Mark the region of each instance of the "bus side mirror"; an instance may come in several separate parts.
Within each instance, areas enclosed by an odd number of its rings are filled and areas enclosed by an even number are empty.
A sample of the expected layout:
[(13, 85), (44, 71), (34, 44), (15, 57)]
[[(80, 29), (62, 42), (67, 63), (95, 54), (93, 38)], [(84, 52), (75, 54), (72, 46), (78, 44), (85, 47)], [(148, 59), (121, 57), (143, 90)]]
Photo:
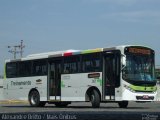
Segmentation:
[(123, 54), (121, 54), (122, 62), (122, 71), (126, 66), (126, 56)]

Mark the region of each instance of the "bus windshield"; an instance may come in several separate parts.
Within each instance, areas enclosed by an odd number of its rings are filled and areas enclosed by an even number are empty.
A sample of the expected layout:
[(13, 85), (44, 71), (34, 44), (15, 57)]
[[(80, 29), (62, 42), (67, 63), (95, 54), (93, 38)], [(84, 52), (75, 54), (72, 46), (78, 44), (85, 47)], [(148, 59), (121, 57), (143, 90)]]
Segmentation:
[(139, 54), (128, 53), (127, 55), (126, 53), (126, 66), (123, 71), (123, 79), (127, 80), (128, 81), (151, 81), (151, 82), (155, 81), (154, 70), (154, 56), (153, 54), (149, 55)]

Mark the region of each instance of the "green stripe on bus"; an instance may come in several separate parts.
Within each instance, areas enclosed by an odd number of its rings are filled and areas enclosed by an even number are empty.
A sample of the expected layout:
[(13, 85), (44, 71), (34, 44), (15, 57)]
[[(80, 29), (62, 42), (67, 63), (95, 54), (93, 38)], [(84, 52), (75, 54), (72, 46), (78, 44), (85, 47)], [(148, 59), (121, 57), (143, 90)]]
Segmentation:
[(63, 81), (61, 79), (61, 87), (64, 88), (65, 86)]
[(130, 85), (129, 87), (134, 90), (137, 91), (156, 91), (157, 89), (157, 87), (155, 86), (149, 87), (145, 86), (147, 87), (143, 86), (138, 86)]
[(80, 53), (82, 54), (93, 53), (97, 52), (101, 52), (103, 50), (100, 48), (96, 48), (98, 49), (94, 49), (84, 50)]
[(102, 80), (100, 79), (96, 79), (97, 83), (101, 84), (99, 85), (102, 86)]
[(6, 80), (6, 63), (4, 66), (4, 80)]

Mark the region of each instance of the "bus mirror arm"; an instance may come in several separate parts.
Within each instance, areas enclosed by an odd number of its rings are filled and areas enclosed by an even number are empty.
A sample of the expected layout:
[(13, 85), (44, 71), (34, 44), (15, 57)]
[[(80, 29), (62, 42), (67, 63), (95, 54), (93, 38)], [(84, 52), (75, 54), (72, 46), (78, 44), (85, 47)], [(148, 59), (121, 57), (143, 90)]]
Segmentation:
[(122, 71), (126, 66), (126, 55), (122, 54), (121, 53), (122, 61)]
[(126, 55), (122, 54), (121, 53), (122, 63), (122, 69), (124, 69), (126, 65)]
[(126, 57), (124, 53), (123, 55), (121, 52), (121, 55), (122, 57)]
[(122, 70), (127, 66), (122, 64), (122, 69), (120, 70)]

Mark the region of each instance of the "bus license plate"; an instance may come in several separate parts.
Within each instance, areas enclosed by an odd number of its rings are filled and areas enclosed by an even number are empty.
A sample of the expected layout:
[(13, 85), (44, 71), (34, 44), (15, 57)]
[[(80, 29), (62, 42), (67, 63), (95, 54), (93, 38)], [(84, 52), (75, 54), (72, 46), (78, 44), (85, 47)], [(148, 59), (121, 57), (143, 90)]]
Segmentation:
[(143, 98), (144, 99), (148, 99), (150, 97), (148, 95), (144, 95)]

